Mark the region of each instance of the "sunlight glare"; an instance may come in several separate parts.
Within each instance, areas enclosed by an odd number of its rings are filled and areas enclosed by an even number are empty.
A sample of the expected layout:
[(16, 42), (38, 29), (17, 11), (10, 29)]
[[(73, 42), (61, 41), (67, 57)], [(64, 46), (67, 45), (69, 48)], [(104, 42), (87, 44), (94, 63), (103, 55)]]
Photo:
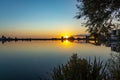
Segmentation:
[(64, 46), (70, 46), (70, 42), (68, 40), (64, 40), (63, 43)]
[(68, 38), (70, 36), (65, 35), (67, 36), (64, 36), (64, 38)]

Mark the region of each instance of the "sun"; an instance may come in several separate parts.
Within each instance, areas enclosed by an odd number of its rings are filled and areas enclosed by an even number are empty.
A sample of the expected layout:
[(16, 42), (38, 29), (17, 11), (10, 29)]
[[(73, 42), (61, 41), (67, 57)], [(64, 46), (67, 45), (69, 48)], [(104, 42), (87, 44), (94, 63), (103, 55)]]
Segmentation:
[(66, 35), (65, 34), (64, 38), (68, 38), (70, 36)]

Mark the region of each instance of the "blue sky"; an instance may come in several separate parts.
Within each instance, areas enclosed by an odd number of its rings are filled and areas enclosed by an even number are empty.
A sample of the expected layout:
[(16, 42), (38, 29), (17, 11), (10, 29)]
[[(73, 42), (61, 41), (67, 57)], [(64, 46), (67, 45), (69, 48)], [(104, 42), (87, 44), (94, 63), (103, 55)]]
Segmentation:
[(79, 32), (80, 30), (83, 34), (83, 31), (80, 25), (80, 20), (75, 20), (77, 19), (73, 18), (76, 14), (77, 10), (75, 6), (76, 4), (76, 0), (0, 0), (0, 33), (1, 35), (16, 36), (23, 36), (34, 37), (32, 36), (41, 37), (46, 36), (46, 37), (50, 36), (67, 35), (81, 33)]

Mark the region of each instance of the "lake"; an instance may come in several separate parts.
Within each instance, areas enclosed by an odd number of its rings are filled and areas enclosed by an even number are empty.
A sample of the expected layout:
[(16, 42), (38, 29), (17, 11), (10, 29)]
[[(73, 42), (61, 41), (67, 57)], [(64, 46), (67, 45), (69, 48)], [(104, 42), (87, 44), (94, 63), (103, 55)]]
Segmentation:
[(0, 41), (0, 80), (39, 80), (40, 77), (46, 77), (52, 70), (55, 66), (59, 66), (58, 65), (67, 63), (67, 62), (72, 55), (72, 54), (77, 53), (79, 57), (83, 58), (87, 58), (91, 57), (92, 59), (95, 57), (99, 58), (99, 56), (102, 60), (106, 60), (110, 57), (110, 53), (112, 52), (110, 47), (107, 47), (103, 45), (99, 46), (96, 46), (92, 44), (88, 43), (87, 43), (84, 41), (79, 41), (70, 42), (67, 40), (63, 41), (35, 41), (21, 42), (23, 41), (15, 42), (7, 42), (3, 44)]

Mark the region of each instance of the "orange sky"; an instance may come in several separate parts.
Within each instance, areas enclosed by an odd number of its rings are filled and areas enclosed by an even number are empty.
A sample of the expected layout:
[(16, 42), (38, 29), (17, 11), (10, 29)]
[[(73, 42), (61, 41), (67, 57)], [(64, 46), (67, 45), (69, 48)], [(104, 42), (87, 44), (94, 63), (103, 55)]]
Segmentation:
[(23, 30), (25, 29), (19, 29), (15, 31), (16, 30), (11, 30), (11, 29), (3, 31), (1, 31), (0, 36), (3, 35), (7, 36), (8, 38), (8, 36), (15, 37), (26, 37), (41, 38), (46, 38), (57, 37), (58, 38), (62, 36), (69, 36), (79, 34), (85, 34), (88, 32), (85, 32), (85, 28), (80, 28), (79, 30), (67, 28), (68, 29), (63, 29), (49, 30), (45, 30), (37, 29), (31, 30), (29, 29), (25, 30), (27, 29)]
[(19, 4), (17, 0), (8, 0), (6, 1), (2, 0), (2, 1), (0, 0), (0, 11), (1, 9), (0, 18), (0, 36), (2, 35), (14, 37), (39, 37), (43, 38), (52, 37), (57, 37), (74, 35), (81, 34), (86, 34), (85, 29), (85, 27), (81, 27), (81, 23), (83, 23), (84, 19), (78, 20), (74, 18), (76, 16), (76, 12), (78, 11), (75, 5), (76, 5), (76, 0), (39, 0), (31, 0), (25, 1), (27, 0), (20, 0)]

